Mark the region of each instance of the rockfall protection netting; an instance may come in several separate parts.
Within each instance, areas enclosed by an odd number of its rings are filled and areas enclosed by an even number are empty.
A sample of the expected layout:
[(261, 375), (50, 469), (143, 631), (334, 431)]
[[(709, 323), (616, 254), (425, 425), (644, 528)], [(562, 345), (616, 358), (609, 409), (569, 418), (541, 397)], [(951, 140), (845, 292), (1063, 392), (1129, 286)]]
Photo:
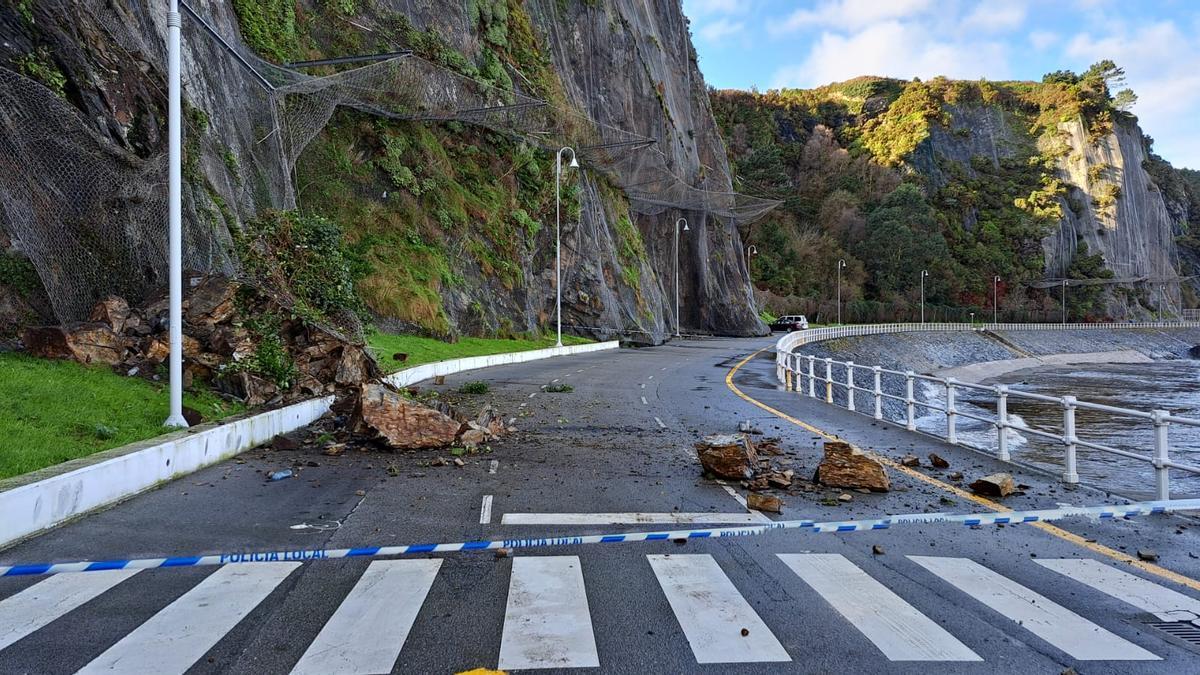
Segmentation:
[[(635, 211), (652, 214), (671, 209), (702, 212), (743, 223), (759, 218), (780, 203), (714, 188), (729, 186), (726, 176), (713, 176), (691, 183), (679, 177), (656, 140), (597, 122), (576, 111), (471, 79), (414, 55), (402, 55), (324, 76), (313, 76), (264, 61), (183, 4), (183, 72), (203, 71), (204, 77), (185, 78), (184, 155), (185, 268), (236, 274), (231, 235), (242, 219), (264, 208), (295, 207), (294, 169), (306, 146), (321, 132), (339, 106), (399, 120), (461, 122), (520, 137), (552, 151), (571, 145), (584, 167), (601, 173), (627, 194)], [(33, 261), (60, 321), (83, 319), (98, 298), (113, 292), (137, 301), (145, 290), (166, 285), (166, 154), (141, 159), (107, 139), (74, 107), (38, 82), (0, 68), (0, 225)], [(136, 36), (155, 34), (152, 27), (130, 30), (140, 19), (126, 15), (105, 0), (77, 0), (73, 5), (131, 59), (165, 64), (165, 45)], [(227, 185), (212, 186), (211, 176), (232, 177)], [(204, 107), (188, 107), (188, 101), (205, 101)]]

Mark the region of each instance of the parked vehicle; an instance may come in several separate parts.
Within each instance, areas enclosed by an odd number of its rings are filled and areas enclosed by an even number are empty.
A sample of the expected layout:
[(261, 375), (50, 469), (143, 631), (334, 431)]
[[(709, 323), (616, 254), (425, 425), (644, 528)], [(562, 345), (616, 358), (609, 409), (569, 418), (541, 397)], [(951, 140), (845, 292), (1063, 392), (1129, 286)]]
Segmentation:
[(780, 317), (770, 324), (771, 331), (781, 331), (790, 332), (798, 330), (806, 330), (808, 327), (808, 322), (806, 316), (802, 315), (786, 315)]

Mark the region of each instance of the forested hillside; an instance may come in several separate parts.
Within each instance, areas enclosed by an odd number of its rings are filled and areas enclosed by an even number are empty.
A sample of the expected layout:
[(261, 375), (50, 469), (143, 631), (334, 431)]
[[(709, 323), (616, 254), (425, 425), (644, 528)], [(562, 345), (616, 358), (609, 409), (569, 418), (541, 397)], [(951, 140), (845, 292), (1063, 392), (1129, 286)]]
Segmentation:
[(925, 291), (931, 315), (965, 319), (971, 310), (990, 317), (995, 276), (1002, 308), (1013, 319), (1058, 316), (1061, 290), (1052, 280), (1094, 280), (1066, 289), (1071, 319), (1120, 318), (1174, 311), (1195, 297), (1186, 283), (1180, 292), (1179, 266), (1191, 264), (1194, 232), (1200, 232), (1200, 191), (1194, 171), (1178, 171), (1152, 152), (1152, 139), (1143, 134), (1129, 108), (1137, 96), (1120, 86), (1124, 73), (1112, 62), (1100, 62), (1082, 74), (1063, 71), (1049, 74), (1040, 82), (952, 81), (941, 77), (927, 82), (864, 77), (815, 89), (760, 92), (713, 91), (714, 111), (725, 133), (740, 189), (784, 199), (784, 206), (742, 233), (759, 251), (752, 261), (752, 276), (773, 309), (831, 316), (839, 260), (844, 260), (843, 293), (851, 320), (914, 318), (919, 300), (921, 270), (929, 270)]

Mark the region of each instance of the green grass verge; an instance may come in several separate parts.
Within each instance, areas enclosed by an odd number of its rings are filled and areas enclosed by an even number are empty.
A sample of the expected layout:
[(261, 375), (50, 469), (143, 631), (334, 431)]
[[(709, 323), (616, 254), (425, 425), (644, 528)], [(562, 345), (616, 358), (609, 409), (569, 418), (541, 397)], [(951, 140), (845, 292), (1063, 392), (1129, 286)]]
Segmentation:
[[(540, 349), (555, 346), (555, 337), (535, 339), (509, 339), (464, 337), (453, 343), (431, 338), (374, 332), (368, 341), (382, 368), (391, 373), (412, 366), (438, 361), (468, 357)], [(590, 339), (563, 335), (564, 346), (591, 343)], [(395, 361), (392, 356), (397, 353), (405, 353), (409, 357), (402, 363)]]
[[(18, 354), (0, 354), (0, 479), (11, 477), (112, 448), (161, 435), (169, 404), (168, 388), (137, 378), (121, 376), (104, 367), (87, 367), (74, 362), (45, 360)], [(185, 405), (200, 411), (208, 421), (243, 411), (243, 406), (223, 400), (211, 393), (185, 393)]]

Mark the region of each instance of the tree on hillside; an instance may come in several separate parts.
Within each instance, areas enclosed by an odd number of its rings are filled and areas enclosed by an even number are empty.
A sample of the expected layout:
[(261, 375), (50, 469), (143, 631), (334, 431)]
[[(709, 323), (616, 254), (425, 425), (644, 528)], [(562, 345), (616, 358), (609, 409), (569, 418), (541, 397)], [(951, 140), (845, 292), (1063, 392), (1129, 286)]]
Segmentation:
[(944, 270), (950, 256), (946, 241), (939, 231), (936, 214), (919, 189), (912, 184), (904, 183), (890, 193), (868, 217), (866, 224), (867, 235), (858, 248), (857, 255), (864, 262), (875, 297), (883, 298), (909, 295), (911, 290), (918, 282), (921, 269), (929, 269), (932, 275), (926, 286), (927, 299), (944, 295), (937, 271)]

